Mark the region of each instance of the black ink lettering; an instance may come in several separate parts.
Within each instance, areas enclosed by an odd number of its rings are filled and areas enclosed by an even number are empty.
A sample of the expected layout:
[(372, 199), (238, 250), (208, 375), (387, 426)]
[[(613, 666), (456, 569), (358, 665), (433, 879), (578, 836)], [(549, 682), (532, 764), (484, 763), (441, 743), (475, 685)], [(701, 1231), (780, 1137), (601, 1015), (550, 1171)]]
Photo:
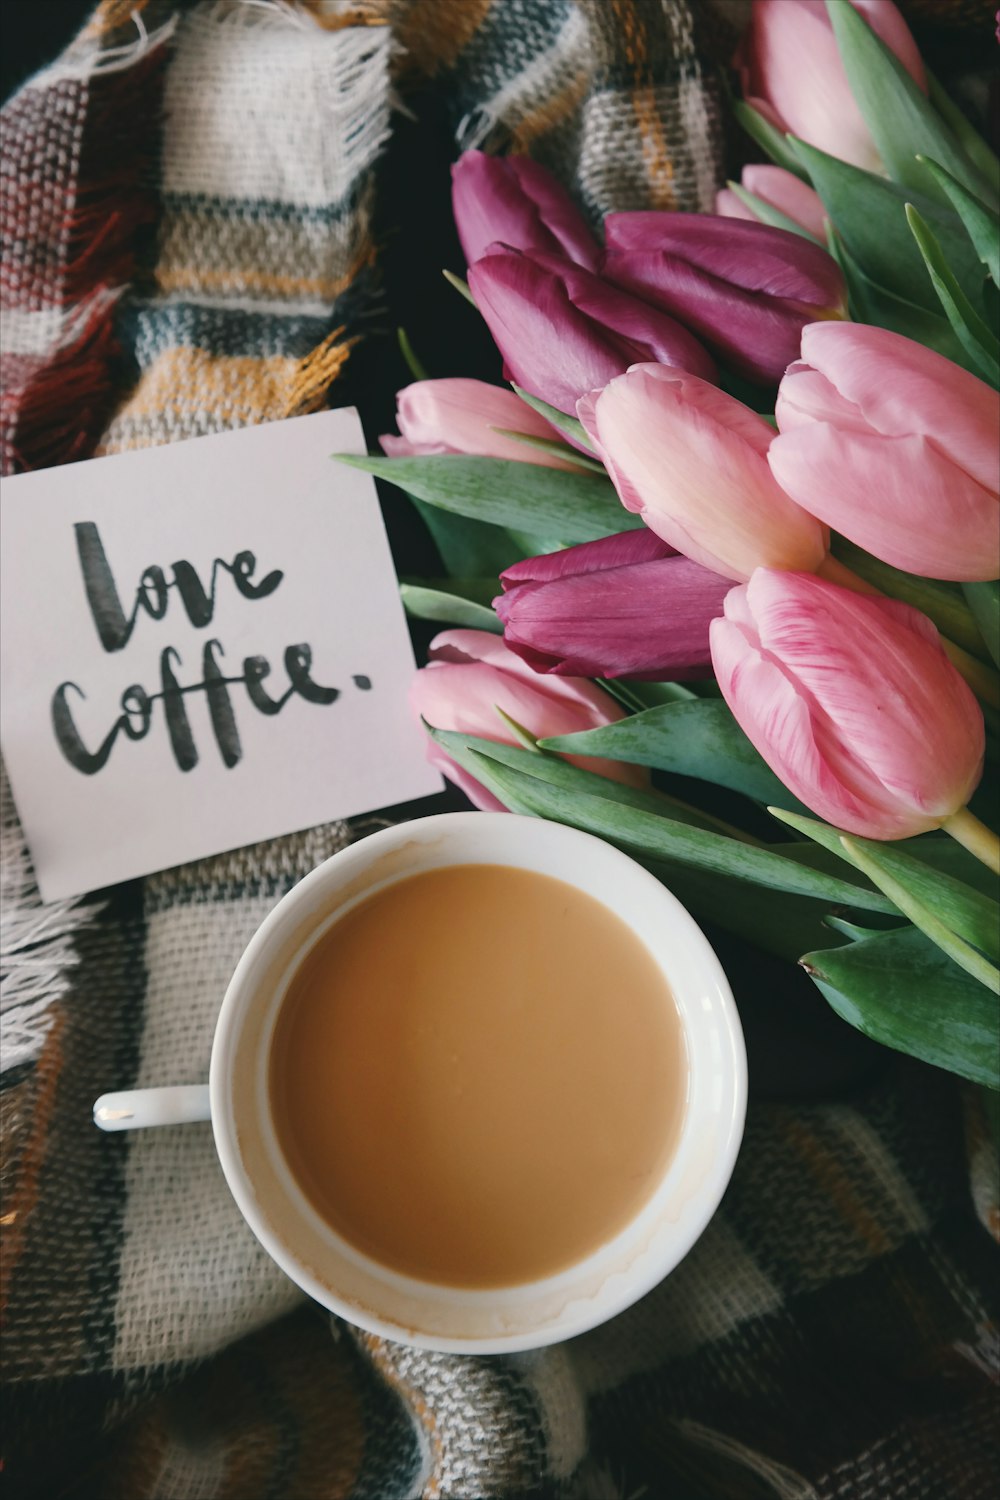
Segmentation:
[[(228, 682), (215, 660), (214, 651), (225, 654), (219, 640), (213, 639), (205, 643), (203, 650), (203, 677), (210, 715), (218, 747), (224, 763), (230, 770), (242, 759), (242, 747), (228, 691)], [(243, 681), (242, 677), (234, 681)]]
[(219, 564), (218, 560), (213, 564), (210, 593), (206, 591), (194, 566), (189, 562), (182, 559), (173, 563), (174, 580), (189, 620), (196, 627), (204, 627), (211, 623), (214, 613), (216, 576)]
[(293, 685), (279, 698), (273, 700), (261, 684), (271, 673), (271, 667), (266, 657), (260, 656), (251, 656), (244, 659), (245, 682), (248, 695), (254, 706), (262, 713), (268, 716), (276, 715), (296, 691)]
[(158, 620), (164, 618), (169, 600), (168, 586), (162, 569), (157, 566), (151, 566), (144, 571), (140, 579), (140, 587), (137, 593), (135, 609), (128, 628), (130, 636), (140, 605), (153, 619)]
[(209, 587), (207, 591), (193, 563), (180, 558), (172, 564), (172, 580), (168, 582), (163, 569), (156, 565), (149, 566), (142, 573), (130, 617), (126, 617), (97, 526), (94, 522), (81, 522), (74, 525), (78, 555), (88, 604), (102, 645), (106, 651), (118, 651), (128, 645), (141, 609), (155, 620), (163, 619), (167, 611), (170, 588), (176, 588), (188, 618), (197, 629), (211, 624), (214, 614), (219, 571), (229, 572), (241, 597), (252, 601), (272, 594), (284, 578), (283, 571), (274, 569), (258, 582), (251, 581), (258, 562), (255, 553), (245, 549), (235, 554), (230, 564), (219, 558), (213, 560)]
[(95, 753), (88, 752), (84, 743), (77, 730), (66, 700), (66, 692), (72, 688), (83, 700), (87, 696), (78, 685), (70, 680), (59, 685), (53, 696), (51, 708), (52, 723), (58, 745), (64, 756), (74, 768), (86, 775), (92, 775), (101, 770), (107, 761), (122, 722), (118, 720)]
[(124, 614), (115, 583), (96, 524), (91, 522), (81, 522), (74, 525), (77, 548), (88, 604), (103, 648), (107, 651), (121, 650), (127, 642), (132, 629)]
[(371, 678), (364, 674), (356, 674), (351, 678), (355, 685), (359, 690), (366, 691), (370, 690), (372, 686)]
[(252, 551), (245, 550), (236, 554), (232, 563), (228, 567), (238, 590), (243, 597), (251, 600), (265, 597), (273, 593), (285, 576), (281, 570), (276, 569), (269, 573), (257, 584), (251, 583), (250, 578), (256, 567), (256, 557)]
[[(140, 685), (136, 684), (124, 690), (120, 702), (124, 715), (120, 723), (126, 734), (131, 740), (140, 740), (145, 737), (150, 725), (153, 700)], [(138, 724), (131, 723), (133, 715), (138, 717)]]
[(183, 771), (189, 771), (199, 762), (183, 698), (183, 690), (179, 685), (171, 667), (171, 656), (179, 666), (181, 658), (175, 648), (167, 647), (161, 653), (160, 659), (162, 692), (159, 696), (163, 699), (169, 738), (177, 765)]
[(301, 643), (286, 648), (284, 655), (284, 662), (293, 688), (305, 701), (320, 704), (332, 704), (341, 695), (338, 688), (325, 688), (313, 682), (310, 675), (312, 660), (312, 648), (307, 644)]

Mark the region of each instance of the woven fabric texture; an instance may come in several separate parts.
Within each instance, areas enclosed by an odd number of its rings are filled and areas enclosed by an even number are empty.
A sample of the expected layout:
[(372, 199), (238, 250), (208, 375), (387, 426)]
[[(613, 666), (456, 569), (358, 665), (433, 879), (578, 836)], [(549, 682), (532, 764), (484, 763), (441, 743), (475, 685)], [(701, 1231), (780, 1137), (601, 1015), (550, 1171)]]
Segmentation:
[[(92, 1099), (104, 1089), (204, 1080), (219, 1000), (244, 945), (264, 914), (306, 871), (365, 830), (335, 824), (42, 908), (5, 779), (1, 779), (3, 1025), (0, 1296), (3, 1305), (4, 1477), (11, 1495), (110, 1500), (402, 1500), (406, 1497), (733, 1500), (973, 1500), (991, 1494), (1000, 1454), (996, 1418), (998, 1288), (996, 1162), (980, 1101), (932, 1070), (895, 1060), (848, 1098), (811, 1106), (752, 1102), (745, 1145), (723, 1208), (680, 1269), (621, 1317), (570, 1344), (507, 1359), (430, 1355), (360, 1334), (308, 1303), (257, 1246), (227, 1194), (207, 1126), (108, 1136), (91, 1127)], [(374, 213), (396, 103), (437, 98), (453, 145), (529, 151), (561, 175), (590, 216), (632, 207), (708, 208), (723, 171), (718, 63), (730, 53), (742, 0), (201, 0), (105, 0), (73, 47), (11, 99), (3, 112), (0, 453), (6, 473), (293, 416), (339, 400), (359, 339), (384, 319)]]

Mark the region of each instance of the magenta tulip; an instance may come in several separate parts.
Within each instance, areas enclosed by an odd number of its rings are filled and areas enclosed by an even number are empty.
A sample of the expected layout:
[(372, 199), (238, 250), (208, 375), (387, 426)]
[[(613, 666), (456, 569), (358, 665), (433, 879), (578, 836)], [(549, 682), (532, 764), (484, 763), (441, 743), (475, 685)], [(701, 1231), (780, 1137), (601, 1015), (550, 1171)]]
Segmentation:
[(943, 652), (936, 629), (919, 611), (896, 601), (852, 593), (816, 576), (761, 570), (726, 597), (724, 617), (710, 627), (712, 656), (721, 693), (749, 739), (789, 789), (821, 818), (848, 832), (882, 840), (908, 837), (938, 827), (965, 805), (981, 777), (984, 751), (984, 722), (976, 699)]
[[(569, 677), (540, 677), (495, 635), (480, 630), (454, 629), (439, 633), (430, 645), (430, 662), (414, 675), (409, 699), (414, 712), (435, 728), (460, 732), (506, 744), (517, 744), (515, 736), (497, 712), (499, 708), (538, 739), (600, 727), (624, 717), (625, 711), (607, 693), (585, 680)], [(430, 739), (427, 757), (482, 810), (503, 810), (501, 803)], [(648, 785), (648, 773), (640, 768), (591, 757), (566, 757), (585, 769), (635, 787)]]
[[(744, 98), (784, 134), (788, 132), (831, 155), (874, 173), (883, 170), (878, 152), (852, 93), (840, 56), (825, 0), (754, 0), (751, 19), (735, 58), (741, 74)], [(855, 8), (891, 50), (925, 93), (928, 86), (917, 46), (893, 0), (851, 0)]]
[(691, 560), (736, 581), (745, 580), (759, 566), (813, 571), (820, 566), (827, 552), (828, 535), (819, 522), (796, 504), (779, 486), (768, 468), (767, 453), (774, 432), (763, 419), (734, 398), (703, 381), (658, 365), (639, 364), (578, 405), (578, 415), (599, 449), (624, 506), (640, 513), (651, 530)]
[(523, 461), (564, 469), (575, 467), (570, 459), (563, 459), (501, 434), (496, 428), (516, 431), (551, 441), (562, 440), (558, 431), (510, 390), (473, 379), (453, 378), (417, 381), (397, 392), (397, 422), (401, 435), (384, 435), (379, 439), (384, 452), (392, 457), (453, 453)]
[[(825, 241), (825, 210), (821, 199), (814, 189), (793, 173), (775, 165), (754, 164), (743, 167), (740, 187), (780, 212), (819, 241)], [(716, 198), (716, 215), (761, 222), (759, 215), (729, 187), (718, 192)]]
[(578, 398), (624, 371), (632, 363), (651, 360), (690, 371), (709, 381), (716, 379), (715, 364), (695, 337), (669, 316), (632, 297), (571, 262), (542, 254), (527, 255), (496, 245), (469, 270), (469, 287), (505, 360), (505, 372), (517, 384), (562, 411), (572, 413)]
[(695, 332), (734, 372), (754, 382), (776, 384), (789, 363), (796, 358), (803, 325), (821, 318), (840, 318), (846, 315), (846, 289), (840, 269), (824, 248), (795, 233), (758, 223), (707, 215), (656, 211), (614, 213), (605, 218), (606, 252), (602, 273), (611, 281), (673, 316)]
[(926, 347), (885, 329), (860, 325), (820, 323), (803, 330), (802, 361), (792, 365), (781, 384), (775, 409), (780, 430), (767, 455), (776, 480), (799, 504), (870, 553), (905, 571), (945, 580), (990, 580), (1000, 575), (1000, 398), (988, 384)]
[(497, 157), (473, 150), (465, 152), (452, 167), (452, 198), (454, 218), (466, 260), (470, 266), (484, 254), (492, 243), (499, 241), (518, 249), (539, 251), (564, 256), (593, 271), (597, 268), (600, 250), (586, 222), (563, 185), (542, 166), (524, 155)]
[(644, 680), (678, 680), (710, 676), (709, 623), (720, 614), (731, 581), (676, 553), (648, 528), (618, 534), (517, 563), (500, 575), (504, 593), (493, 602), (508, 646), (537, 672), (608, 678), (626, 677)]

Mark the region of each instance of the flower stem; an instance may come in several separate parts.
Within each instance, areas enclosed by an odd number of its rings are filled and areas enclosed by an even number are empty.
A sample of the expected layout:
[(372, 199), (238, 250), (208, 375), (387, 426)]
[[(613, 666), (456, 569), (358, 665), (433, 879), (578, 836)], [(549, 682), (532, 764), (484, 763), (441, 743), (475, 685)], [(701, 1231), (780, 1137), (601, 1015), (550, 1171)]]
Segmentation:
[(965, 807), (946, 819), (942, 825), (945, 831), (995, 873), (1000, 875), (1000, 838)]
[[(1000, 708), (1000, 678), (995, 670), (975, 658), (971, 654), (942, 635), (940, 639), (942, 648), (956, 669), (983, 703), (994, 709)], [(881, 591), (854, 573), (829, 553), (817, 570), (819, 576), (860, 594), (877, 597), (886, 597)]]

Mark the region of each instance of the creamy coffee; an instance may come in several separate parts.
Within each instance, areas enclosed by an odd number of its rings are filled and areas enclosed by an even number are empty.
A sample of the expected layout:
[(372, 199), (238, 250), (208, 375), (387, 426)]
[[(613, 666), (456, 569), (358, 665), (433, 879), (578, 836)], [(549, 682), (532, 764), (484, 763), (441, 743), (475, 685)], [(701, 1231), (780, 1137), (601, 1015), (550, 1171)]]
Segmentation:
[(554, 1274), (587, 1256), (625, 1227), (656, 1188), (678, 1141), (685, 1107), (687, 1070), (682, 1026), (669, 986), (646, 948), (611, 910), (561, 880), (506, 866), (469, 864), (422, 872), (378, 890), (336, 921), (302, 960), (281, 1003), (269, 1060), (269, 1087), (277, 1139), (298, 1182), (321, 1216), (354, 1247), (399, 1273), (456, 1287), (483, 1288), (523, 1283)]

